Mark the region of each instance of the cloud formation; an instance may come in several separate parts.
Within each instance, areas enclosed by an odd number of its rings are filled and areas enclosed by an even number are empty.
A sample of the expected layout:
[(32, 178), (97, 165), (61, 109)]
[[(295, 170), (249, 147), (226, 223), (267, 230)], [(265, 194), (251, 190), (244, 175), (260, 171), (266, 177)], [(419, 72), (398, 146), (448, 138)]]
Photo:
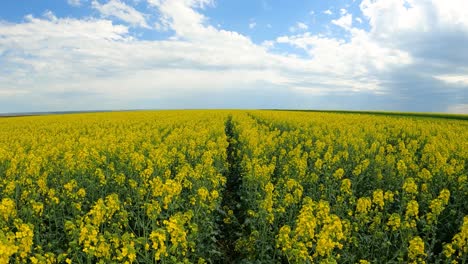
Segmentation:
[(96, 0), (92, 0), (92, 7), (100, 12), (102, 16), (107, 17), (114, 17), (128, 23), (133, 26), (137, 26), (145, 28), (150, 28), (145, 19), (145, 15), (138, 11), (134, 8), (125, 4), (119, 0), (109, 0), (106, 4), (101, 4)]
[(332, 24), (334, 24), (340, 27), (341, 27), (346, 30), (350, 30), (352, 26), (352, 23), (353, 19), (352, 14), (348, 14), (344, 13), (339, 19), (333, 20), (332, 19)]
[[(353, 24), (353, 15), (343, 8), (338, 17), (330, 20), (333, 29), (345, 30), (347, 36), (322, 33), (312, 33), (306, 24), (297, 23), (289, 34), (257, 44), (248, 36), (235, 31), (214, 27), (203, 13), (208, 8), (215, 8), (215, 2), (210, 0), (147, 0), (148, 9), (143, 12), (119, 0), (101, 1), (90, 2), (91, 7), (99, 11), (101, 17), (75, 18), (56, 17), (51, 11), (42, 17), (27, 16), (22, 23), (0, 22), (0, 63), (7, 66), (0, 68), (0, 112), (47, 110), (148, 108), (209, 108), (214, 107), (358, 109), (375, 109), (413, 111), (437, 111), (466, 112), (468, 103), (468, 10), (461, 8), (463, 1), (453, 0), (411, 1), (395, 0), (363, 0), (361, 4), (362, 22), (369, 25), (368, 31)], [(166, 31), (170, 36), (160, 40), (141, 39), (131, 32), (135, 27), (149, 29), (153, 27), (146, 16), (150, 13), (158, 17), (154, 30)], [(276, 50), (279, 45), (290, 47), (286, 52)]]

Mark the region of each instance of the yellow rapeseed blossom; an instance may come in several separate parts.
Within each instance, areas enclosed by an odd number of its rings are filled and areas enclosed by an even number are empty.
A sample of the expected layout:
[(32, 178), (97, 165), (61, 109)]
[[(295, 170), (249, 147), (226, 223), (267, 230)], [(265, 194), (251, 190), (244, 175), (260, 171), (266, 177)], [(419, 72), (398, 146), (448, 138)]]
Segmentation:
[(161, 256), (167, 256), (166, 247), (166, 243), (165, 245), (166, 239), (166, 235), (164, 231), (160, 229), (159, 230), (155, 230), (151, 232), (150, 236), (149, 236), (152, 242), (152, 247), (155, 251), (154, 259), (158, 262), (161, 258)]
[(41, 216), (43, 212), (44, 207), (43, 203), (39, 202), (32, 201), (34, 202), (30, 203), (32, 204), (32, 208), (36, 215)]
[(383, 209), (385, 203), (384, 200), (384, 194), (382, 190), (380, 189), (373, 191), (373, 203), (377, 205), (382, 209)]
[(454, 249), (458, 252), (457, 257), (458, 259), (462, 259), (462, 258), (467, 256), (468, 254), (468, 216), (463, 217), (463, 222), (459, 233), (458, 233), (453, 237), (452, 242), (451, 244), (453, 249)]
[(341, 168), (338, 169), (334, 172), (333, 177), (334, 177), (338, 180), (339, 180), (343, 177), (344, 173), (344, 170)]
[[(268, 263), (362, 263), (413, 262), (461, 263), (468, 258), (468, 219), (463, 210), (467, 205), (468, 178), (466, 173), (467, 145), (457, 138), (468, 138), (468, 132), (463, 115), (448, 119), (341, 113), (277, 111), (140, 111), (0, 118), (0, 263), (211, 263), (215, 262)], [(442, 240), (443, 248), (434, 252)]]
[(419, 205), (417, 201), (416, 200), (413, 200), (409, 201), (406, 208), (406, 212), (405, 215), (406, 219), (408, 219), (412, 217), (417, 219), (418, 217), (419, 209)]
[(13, 218), (16, 216), (16, 205), (15, 201), (9, 198), (3, 198), (0, 204), (0, 213), (3, 219), (3, 220), (7, 221), (8, 219)]
[(209, 192), (208, 191), (205, 187), (200, 187), (202, 188), (199, 188), (197, 192), (199, 197), (200, 197), (200, 201), (205, 202), (209, 196)]
[(352, 194), (351, 187), (351, 180), (347, 179), (343, 179), (341, 183), (340, 191), (345, 194), (351, 195)]
[(388, 220), (387, 225), (387, 226), (391, 228), (392, 231), (395, 231), (399, 229), (401, 224), (401, 219), (399, 214), (395, 213), (394, 213), (392, 214), (391, 214)]
[(422, 260), (426, 257), (424, 242), (419, 236), (416, 236), (409, 241), (408, 252), (408, 257), (411, 262), (416, 263), (420, 263), (425, 262)]
[(356, 212), (363, 214), (365, 214), (370, 210), (372, 203), (370, 198), (368, 197), (362, 197), (357, 200), (356, 208)]
[(18, 250), (19, 254), (22, 259), (25, 259), (31, 251), (32, 250), (34, 233), (33, 232), (33, 226), (29, 224), (25, 224), (20, 222), (16, 223), (15, 224), (15, 225), (18, 231), (15, 232), (16, 245), (18, 246)]
[(391, 191), (386, 191), (384, 195), (384, 200), (389, 202), (392, 203), (394, 202), (394, 193)]
[(287, 252), (291, 250), (292, 248), (292, 242), (290, 237), (291, 229), (288, 225), (287, 225), (280, 227), (279, 233), (277, 237), (277, 247), (282, 248), (280, 249), (284, 252)]
[(407, 193), (412, 194), (416, 194), (418, 190), (418, 187), (416, 183), (415, 182), (414, 178), (407, 178), (405, 181), (403, 186), (403, 190)]
[(448, 258), (449, 258), (457, 251), (453, 248), (452, 244), (445, 244), (443, 250), (443, 254)]

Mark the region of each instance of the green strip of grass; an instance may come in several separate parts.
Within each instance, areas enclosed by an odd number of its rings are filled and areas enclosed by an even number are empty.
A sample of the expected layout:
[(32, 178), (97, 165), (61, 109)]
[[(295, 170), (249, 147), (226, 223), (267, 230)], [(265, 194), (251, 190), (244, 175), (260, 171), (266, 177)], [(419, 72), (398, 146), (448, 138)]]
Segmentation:
[(392, 116), (409, 117), (432, 118), (442, 118), (447, 119), (464, 120), (468, 120), (468, 115), (459, 114), (437, 113), (412, 112), (397, 112), (375, 111), (357, 111), (335, 110), (323, 110), (291, 109), (264, 109), (266, 110), (283, 111), (306, 112), (313, 112), (330, 113), (353, 114), (362, 114), (377, 115)]

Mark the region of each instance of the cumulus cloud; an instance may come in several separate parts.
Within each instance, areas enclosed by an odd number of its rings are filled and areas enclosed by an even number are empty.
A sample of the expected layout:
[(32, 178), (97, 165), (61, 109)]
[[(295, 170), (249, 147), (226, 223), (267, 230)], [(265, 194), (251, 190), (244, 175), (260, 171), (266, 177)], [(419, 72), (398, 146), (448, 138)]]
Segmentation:
[(350, 30), (352, 26), (352, 14), (346, 14), (346, 12), (345, 11), (344, 15), (339, 18), (340, 19), (332, 20), (331, 22), (336, 25), (343, 28), (343, 29)]
[[(319, 65), (326, 72), (333, 72), (341, 75), (350, 82), (354, 82), (363, 88), (372, 86), (371, 90), (376, 90), (380, 88), (377, 75), (394, 68), (403, 66), (411, 63), (411, 57), (406, 53), (401, 51), (383, 47), (373, 41), (364, 30), (353, 29), (351, 41), (347, 42), (343, 40), (331, 38), (323, 36), (319, 36), (308, 33), (292, 36), (284, 36), (277, 39), (278, 43), (286, 43), (305, 50), (310, 56), (315, 64)], [(374, 79), (374, 81), (369, 81), (369, 79)], [(360, 84), (359, 80), (364, 80)]]
[[(345, 10), (341, 10), (342, 16), (330, 22), (345, 29), (351, 34), (349, 40), (331, 38), (325, 35), (315, 35), (308, 33), (278, 38), (278, 42), (286, 43), (305, 50), (315, 62), (321, 61), (332, 70), (339, 70), (347, 76), (360, 72), (360, 76), (364, 76), (375, 81), (376, 86), (386, 94), (386, 98), (398, 109), (429, 111), (447, 111), (452, 104), (463, 105), (468, 101), (467, 65), (468, 57), (468, 31), (467, 22), (468, 14), (461, 1), (455, 0), (410, 1), (396, 0), (363, 0), (360, 7), (365, 19), (369, 24), (371, 30), (367, 31), (354, 28), (352, 24), (352, 15)], [(459, 70), (465, 68), (465, 72)]]
[[(202, 10), (215, 5), (212, 0), (146, 0), (150, 7), (146, 12), (154, 12), (158, 17), (156, 29), (168, 31), (171, 36), (164, 40), (140, 40), (132, 34), (132, 27), (149, 27), (146, 17), (134, 8), (117, 0), (112, 0), (105, 3), (94, 1), (91, 5), (102, 14), (101, 18), (74, 19), (57, 17), (50, 11), (39, 17), (27, 16), (22, 23), (0, 22), (0, 63), (6, 67), (0, 67), (0, 112), (19, 106), (23, 109), (48, 110), (157, 107), (166, 108), (209, 107), (330, 108), (405, 110), (464, 112), (468, 101), (467, 69), (468, 15), (460, 0), (405, 1), (399, 0), (364, 0), (361, 5), (363, 23), (369, 23), (369, 30), (353, 28), (352, 13), (340, 11), (341, 16), (329, 22), (347, 30), (347, 39), (333, 35), (309, 33), (307, 25), (295, 24), (295, 32), (256, 44), (246, 35), (212, 26)], [(281, 53), (275, 49), (282, 44), (295, 48)], [(294, 49), (301, 49), (305, 55), (294, 54)], [(117, 17), (121, 22), (110, 21)]]
[(385, 0), (375, 1), (365, 0), (361, 3), (361, 9), (370, 24), (373, 37), (379, 40), (383, 43), (387, 43), (401, 49), (411, 51), (412, 55), (425, 60), (429, 63), (451, 63), (458, 62), (464, 64), (468, 58), (467, 46), (465, 44), (468, 40), (468, 11), (460, 0), (409, 1)]
[(308, 28), (307, 24), (306, 24), (302, 22), (297, 22), (296, 25), (289, 27), (289, 31), (295, 33), (293, 32), (300, 31), (304, 31), (308, 30)]
[(305, 23), (299, 22), (298, 21), (297, 26), (298, 28), (303, 30), (307, 30), (308, 28), (308, 27)]
[(326, 9), (328, 10), (323, 11), (323, 13), (328, 15), (332, 15), (333, 13), (330, 9)]
[(145, 15), (138, 11), (134, 8), (125, 4), (119, 0), (109, 0), (107, 3), (103, 4), (96, 0), (93, 0), (92, 7), (97, 10), (105, 17), (114, 17), (126, 22), (133, 26), (137, 26), (145, 28), (150, 28), (146, 20)]
[(66, 18), (54, 19), (29, 17), (24, 23), (18, 24), (0, 23), (0, 46), (4, 51), (1, 58), (2, 64), (10, 66), (0, 68), (0, 76), (10, 76), (6, 78), (0, 78), (1, 105), (6, 108), (14, 100), (16, 105), (24, 105), (22, 93), (32, 94), (26, 100), (48, 101), (47, 107), (57, 110), (81, 107), (76, 99), (81, 98), (89, 103), (86, 109), (100, 108), (99, 102), (113, 102), (117, 105), (138, 100), (171, 98), (183, 91), (187, 94), (218, 92), (235, 87), (255, 87), (259, 83), (268, 83), (272, 85), (281, 85), (289, 81), (274, 65), (282, 65), (288, 58), (267, 54), (265, 47), (255, 45), (248, 38), (237, 33), (218, 29), (204, 25), (200, 15), (194, 14), (191, 20), (185, 16), (178, 16), (178, 8), (172, 9), (171, 3), (167, 6), (161, 6), (165, 17), (179, 39), (160, 41), (141, 41), (130, 36), (128, 27), (114, 24), (110, 20), (98, 19), (81, 20)]

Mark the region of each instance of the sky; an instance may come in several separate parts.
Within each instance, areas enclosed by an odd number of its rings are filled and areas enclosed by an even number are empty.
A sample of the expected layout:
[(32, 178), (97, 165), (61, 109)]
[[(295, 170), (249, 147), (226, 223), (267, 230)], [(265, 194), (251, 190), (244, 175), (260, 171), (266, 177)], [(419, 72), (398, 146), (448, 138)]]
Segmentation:
[(468, 1), (462, 0), (169, 0), (0, 0), (0, 113), (48, 111), (143, 109), (241, 108), (371, 110), (468, 113)]

